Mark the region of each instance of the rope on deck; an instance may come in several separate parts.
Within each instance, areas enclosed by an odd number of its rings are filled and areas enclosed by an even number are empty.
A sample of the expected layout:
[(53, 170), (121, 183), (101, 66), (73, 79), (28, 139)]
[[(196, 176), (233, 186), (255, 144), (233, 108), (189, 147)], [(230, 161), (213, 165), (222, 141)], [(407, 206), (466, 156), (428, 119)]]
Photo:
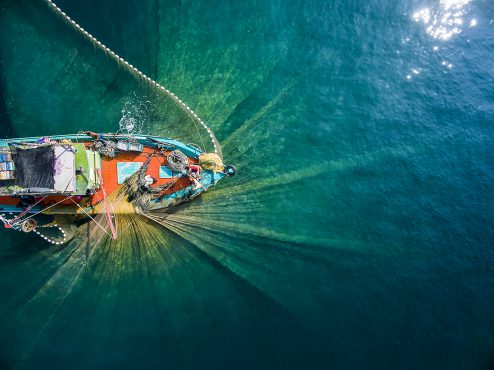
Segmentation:
[(195, 119), (204, 127), (209, 135), (214, 148), (215, 153), (222, 157), (221, 149), (212, 131), (198, 115), (186, 104), (177, 96), (172, 92), (140, 71), (102, 43), (72, 19), (51, 0), (45, 0), (55, 12), (75, 28), (79, 32), (94, 43), (98, 47), (110, 55), (114, 60), (142, 78), (152, 86), (163, 92), (168, 96), (182, 109), (190, 116), (195, 125)]
[(103, 199), (105, 211), (110, 228), (112, 235), (112, 237), (115, 241), (117, 238), (117, 233), (110, 213), (109, 208), (107, 201), (107, 196), (103, 184), (104, 186), (100, 168), (99, 170), (98, 168), (97, 173), (103, 195)]

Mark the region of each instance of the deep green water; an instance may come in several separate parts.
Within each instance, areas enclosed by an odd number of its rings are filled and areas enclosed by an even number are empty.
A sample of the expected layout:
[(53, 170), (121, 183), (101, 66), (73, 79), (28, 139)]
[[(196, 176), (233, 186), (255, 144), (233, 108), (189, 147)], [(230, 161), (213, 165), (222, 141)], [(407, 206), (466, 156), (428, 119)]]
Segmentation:
[[(63, 247), (53, 247), (33, 237), (0, 230), (0, 368), (42, 369), (492, 369), (494, 365), (494, 5), (490, 0), (316, 1), (286, 1), (60, 0), (58, 5), (105, 44), (183, 99), (210, 125), (222, 145), (225, 162), (237, 164), (240, 173), (177, 212), (166, 228), (149, 225), (150, 233), (160, 235), (151, 244), (130, 238), (124, 245), (71, 243)], [(161, 97), (74, 31), (41, 1), (0, 0), (0, 121), (3, 137), (76, 132), (80, 130), (116, 131), (125, 106), (146, 132), (193, 139), (194, 128), (166, 98)]]

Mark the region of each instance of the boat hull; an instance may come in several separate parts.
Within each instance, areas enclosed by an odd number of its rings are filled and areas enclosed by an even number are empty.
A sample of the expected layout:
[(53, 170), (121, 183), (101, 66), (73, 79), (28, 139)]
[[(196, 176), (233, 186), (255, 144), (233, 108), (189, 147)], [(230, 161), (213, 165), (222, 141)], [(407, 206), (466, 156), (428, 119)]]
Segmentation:
[[(126, 181), (131, 175), (145, 164), (148, 164), (145, 173), (156, 181), (151, 187), (167, 188), (150, 200), (149, 210), (163, 210), (194, 198), (220, 181), (225, 175), (222, 171), (203, 170), (198, 186), (181, 173), (174, 172), (167, 167), (167, 157), (171, 151), (178, 150), (187, 156), (189, 164), (194, 165), (198, 164), (202, 151), (193, 145), (170, 139), (156, 136), (101, 134), (95, 135), (78, 134), (74, 135), (57, 135), (43, 138), (53, 143), (57, 143), (65, 147), (75, 148), (75, 169), (82, 172), (75, 176), (74, 192), (42, 192), (18, 190), (0, 193), (0, 213), (13, 213), (82, 214), (94, 214), (107, 212), (102, 202), (105, 198), (116, 199)], [(101, 155), (96, 156), (95, 142), (110, 141), (116, 143), (119, 148), (113, 157)], [(32, 145), (39, 141), (40, 137), (29, 137), (4, 140), (0, 141), (0, 147), (20, 145)], [(30, 199), (30, 207), (23, 206), (22, 199)], [(122, 212), (132, 212), (136, 210), (131, 207), (123, 207)], [(88, 160), (94, 153), (94, 158)], [(83, 166), (86, 170), (84, 175)]]

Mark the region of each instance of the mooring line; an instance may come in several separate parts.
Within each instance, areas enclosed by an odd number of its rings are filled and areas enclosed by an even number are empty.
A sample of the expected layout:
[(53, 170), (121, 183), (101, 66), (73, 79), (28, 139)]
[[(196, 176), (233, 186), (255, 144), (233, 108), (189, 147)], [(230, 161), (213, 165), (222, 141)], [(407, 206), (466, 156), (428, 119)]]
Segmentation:
[(190, 116), (195, 126), (195, 120), (197, 120), (206, 130), (209, 135), (214, 148), (215, 153), (222, 157), (221, 149), (212, 131), (198, 115), (185, 103), (177, 96), (175, 94), (158, 83), (129, 63), (97, 39), (72, 19), (51, 0), (45, 0), (55, 12), (74, 27), (77, 31), (81, 33), (109, 55), (120, 64), (126, 67), (133, 73), (142, 78), (152, 86), (163, 92), (168, 96), (181, 108)]

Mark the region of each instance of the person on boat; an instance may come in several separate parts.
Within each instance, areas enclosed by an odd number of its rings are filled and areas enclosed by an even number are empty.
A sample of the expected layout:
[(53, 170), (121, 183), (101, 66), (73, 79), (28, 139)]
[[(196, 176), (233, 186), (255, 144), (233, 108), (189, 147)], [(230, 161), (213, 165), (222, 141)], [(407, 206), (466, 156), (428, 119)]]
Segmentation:
[(42, 137), (35, 141), (36, 144), (56, 144), (57, 142), (58, 141), (52, 140), (48, 137)]
[(202, 169), (201, 166), (192, 164), (185, 167), (186, 174), (191, 182), (192, 184), (192, 190), (196, 190), (203, 187), (203, 185), (200, 181), (202, 177), (201, 178), (201, 173)]
[(151, 154), (146, 161), (137, 172), (130, 177), (125, 181), (127, 192), (129, 202), (130, 201), (134, 201), (144, 195), (148, 195), (157, 194), (169, 188), (175, 184), (175, 181), (161, 185), (151, 186), (157, 182), (155, 178), (147, 174), (146, 173), (153, 156)]
[(170, 187), (170, 183), (162, 185), (156, 186), (151, 186), (157, 182), (157, 179), (153, 177), (146, 173), (150, 163), (154, 155), (150, 155), (138, 172), (138, 182), (141, 192), (158, 193)]
[(101, 135), (91, 131), (86, 131), (83, 133), (97, 140), (101, 138)]
[(141, 190), (146, 191), (148, 191), (151, 187), (153, 184), (157, 182), (157, 179), (156, 179), (149, 175), (145, 175), (141, 180), (140, 178), (140, 184)]
[(149, 165), (154, 155), (150, 155), (138, 171), (125, 180), (122, 190), (126, 193), (127, 201), (132, 203), (142, 212), (146, 211), (154, 199), (166, 190), (173, 187), (180, 176), (173, 181), (157, 186), (153, 186), (157, 181), (156, 179), (146, 173)]
[(202, 167), (198, 165), (191, 164), (185, 167), (187, 171), (191, 174), (196, 175), (200, 174), (201, 170), (202, 172)]

